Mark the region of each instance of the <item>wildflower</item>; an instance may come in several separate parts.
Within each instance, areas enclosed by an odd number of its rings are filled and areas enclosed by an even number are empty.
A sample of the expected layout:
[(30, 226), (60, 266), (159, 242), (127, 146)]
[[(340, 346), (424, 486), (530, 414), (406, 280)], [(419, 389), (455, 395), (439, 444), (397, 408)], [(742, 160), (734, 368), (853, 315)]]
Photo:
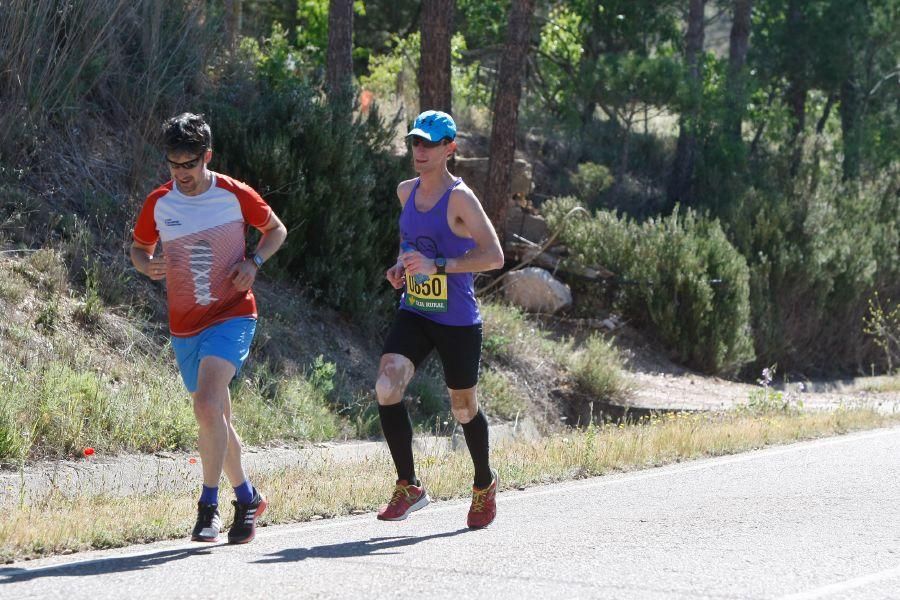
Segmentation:
[(757, 380), (758, 384), (766, 388), (772, 381), (774, 376), (775, 370), (774, 372), (774, 367), (767, 367), (762, 370), (762, 379)]
[(95, 452), (94, 448), (91, 447), (87, 447), (83, 449), (83, 456), (88, 457), (94, 454)]
[(192, 457), (188, 459), (189, 464), (195, 464), (197, 463), (197, 459), (193, 457)]

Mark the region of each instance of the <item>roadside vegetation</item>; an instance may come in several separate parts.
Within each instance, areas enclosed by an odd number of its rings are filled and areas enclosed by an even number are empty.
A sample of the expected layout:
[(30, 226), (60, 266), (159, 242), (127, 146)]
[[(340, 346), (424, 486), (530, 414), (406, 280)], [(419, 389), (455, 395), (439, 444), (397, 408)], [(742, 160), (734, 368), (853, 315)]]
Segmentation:
[[(181, 383), (165, 334), (142, 322), (141, 317), (92, 300), (90, 293), (71, 295), (62, 255), (46, 249), (15, 259), (0, 259), (0, 306), (7, 318), (0, 325), (0, 442), (0, 463), (15, 464), (25, 460), (80, 457), (86, 447), (106, 455), (122, 452), (152, 452), (193, 448), (197, 431), (191, 405)], [(362, 369), (362, 378), (350, 378), (344, 366), (313, 352), (309, 359), (288, 369), (276, 356), (296, 357), (307, 351), (304, 335), (297, 343), (286, 338), (276, 342), (280, 327), (307, 328), (303, 316), (282, 303), (261, 319), (261, 354), (269, 353), (268, 359), (252, 361), (232, 387), (235, 422), (245, 442), (253, 445), (369, 437), (380, 433), (369, 370)], [(493, 302), (482, 306), (487, 319), (481, 397), (487, 411), (496, 422), (532, 418), (535, 412), (533, 388), (546, 374), (533, 372), (533, 365), (545, 363), (544, 371), (571, 381), (591, 397), (604, 402), (624, 402), (628, 387), (624, 364), (610, 341), (596, 334), (579, 347), (572, 339), (554, 340), (541, 324), (514, 307)], [(444, 434), (454, 427), (440, 373), (435, 363), (428, 363), (409, 388), (408, 399), (419, 431)], [(360, 347), (370, 362), (377, 359), (376, 351)], [(546, 430), (554, 429), (553, 418), (539, 424)], [(90, 308), (93, 301), (101, 304), (101, 308)], [(312, 311), (320, 319), (323, 311)]]
[[(790, 410), (768, 410), (752, 412), (664, 414), (632, 424), (608, 424), (554, 434), (536, 441), (505, 442), (496, 446), (492, 460), (499, 472), (501, 490), (507, 490), (663, 465), (680, 461), (736, 453), (769, 446), (876, 427), (895, 425), (900, 418), (858, 410), (808, 414)], [(53, 494), (36, 505), (4, 506), (4, 519), (0, 521), (0, 559), (5, 561), (183, 537), (194, 519), (194, 493), (165, 493), (147, 496), (114, 497)], [(255, 477), (255, 483), (269, 495), (271, 509), (260, 519), (263, 525), (298, 522), (371, 511), (385, 501), (385, 484), (394, 478), (390, 458), (386, 455), (360, 463), (327, 463), (313, 470), (285, 469)], [(471, 462), (465, 451), (438, 454), (428, 453), (417, 457), (418, 471), (434, 500), (446, 500), (469, 497), (471, 482)], [(223, 514), (227, 525), (230, 515)]]
[[(485, 319), (480, 398), (493, 424), (527, 424), (544, 438), (496, 448), (505, 489), (662, 464), (896, 423), (895, 417), (854, 410), (810, 415), (771, 386), (775, 364), (781, 378), (886, 375), (871, 391), (896, 393), (900, 348), (900, 91), (897, 75), (900, 16), (890, 1), (755, 2), (745, 31), (729, 31), (747, 2), (707, 1), (705, 14), (674, 1), (568, 2), (536, 1), (517, 131), (506, 132), (533, 172), (533, 192), (517, 200), (524, 212), (546, 218), (563, 261), (557, 276), (588, 268), (613, 274), (603, 282), (569, 278), (575, 302), (563, 315), (530, 315), (504, 303), (496, 285), (481, 299)], [(402, 137), (419, 107), (417, 69), (423, 58), (419, 1), (354, 2), (351, 99), (327, 90), (328, 0), (293, 2), (160, 0), (0, 1), (0, 351), (0, 467), (21, 470), (29, 461), (190, 449), (196, 444), (196, 424), (168, 345), (163, 287), (135, 273), (128, 258), (132, 222), (145, 194), (167, 175), (157, 144), (162, 120), (185, 109), (206, 114), (215, 133), (212, 167), (246, 181), (263, 194), (291, 231), (284, 248), (268, 263), (256, 287), (262, 316), (250, 361), (232, 388), (236, 426), (249, 445), (372, 438), (381, 432), (371, 387), (383, 333), (397, 298), (382, 276), (397, 254), (397, 182), (412, 175)], [(182, 536), (190, 521), (190, 497), (70, 498), (59, 495), (33, 507), (21, 503), (0, 519), (0, 557), (13, 558)], [(477, 159), (488, 155), (498, 77), (511, 2), (459, 0), (450, 39), (451, 101), (461, 129), (460, 150)], [(601, 407), (624, 404), (635, 391), (634, 357), (617, 327), (598, 327), (611, 314), (670, 364), (710, 376), (765, 382), (733, 413), (665, 415), (614, 423)], [(374, 509), (391, 477), (386, 462), (265, 475), (259, 483), (273, 499), (268, 524)], [(449, 435), (455, 428), (440, 370), (432, 360), (417, 372), (406, 397), (418, 433)], [(468, 490), (466, 457), (424, 456), (424, 477), (437, 498), (462, 497)], [(736, 45), (690, 47), (703, 25)], [(317, 485), (324, 478), (348, 490), (339, 503)], [(149, 515), (126, 523), (121, 514)]]

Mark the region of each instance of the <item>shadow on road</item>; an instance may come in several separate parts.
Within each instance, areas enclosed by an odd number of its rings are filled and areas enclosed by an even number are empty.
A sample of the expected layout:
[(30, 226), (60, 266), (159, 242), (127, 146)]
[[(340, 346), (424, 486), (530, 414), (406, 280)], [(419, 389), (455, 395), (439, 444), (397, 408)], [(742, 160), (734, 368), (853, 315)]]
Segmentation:
[(305, 548), (285, 549), (271, 555), (267, 558), (254, 562), (258, 564), (293, 562), (301, 561), (310, 558), (343, 558), (367, 556), (375, 554), (382, 555), (397, 554), (397, 552), (385, 552), (390, 549), (413, 545), (428, 540), (455, 536), (472, 530), (466, 528), (462, 528), (458, 530), (424, 536), (408, 536), (378, 537), (367, 540), (350, 542)]
[(43, 577), (58, 577), (69, 576), (73, 577), (88, 576), (146, 569), (172, 561), (210, 553), (211, 547), (200, 547), (198, 548), (166, 550), (154, 553), (122, 557), (112, 557), (31, 569), (15, 568), (0, 568), (0, 585), (32, 580)]

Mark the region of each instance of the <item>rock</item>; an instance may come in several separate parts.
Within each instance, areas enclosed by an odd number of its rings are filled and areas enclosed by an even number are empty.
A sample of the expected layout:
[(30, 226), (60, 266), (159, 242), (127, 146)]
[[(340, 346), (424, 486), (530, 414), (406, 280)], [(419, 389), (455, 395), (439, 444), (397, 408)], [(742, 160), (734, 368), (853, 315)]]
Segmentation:
[[(484, 201), (484, 194), (487, 179), (489, 158), (469, 158), (456, 156), (453, 169), (454, 173), (462, 178), (480, 200)], [(532, 179), (533, 169), (530, 163), (522, 159), (514, 159), (511, 171), (510, 192), (511, 196), (518, 194), (526, 198), (532, 191)]]
[(616, 315), (610, 315), (609, 317), (601, 321), (601, 326), (608, 331), (613, 331), (617, 329), (623, 325), (622, 320)]
[(513, 233), (533, 243), (540, 243), (546, 241), (549, 236), (549, 229), (545, 219), (541, 216), (528, 213), (518, 206), (511, 204), (508, 209), (506, 223), (506, 240), (513, 240)]
[(572, 303), (572, 296), (568, 286), (557, 280), (546, 270), (534, 267), (529, 267), (518, 271), (514, 271), (507, 274), (504, 289), (505, 296), (511, 302), (529, 311), (535, 312), (554, 313)]

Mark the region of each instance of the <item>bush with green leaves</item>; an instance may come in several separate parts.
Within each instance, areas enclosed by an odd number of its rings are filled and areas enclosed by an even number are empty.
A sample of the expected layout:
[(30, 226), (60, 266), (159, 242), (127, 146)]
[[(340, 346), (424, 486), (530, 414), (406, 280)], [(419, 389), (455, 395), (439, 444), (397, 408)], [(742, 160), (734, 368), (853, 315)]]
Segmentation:
[(681, 361), (705, 372), (714, 373), (732, 373), (754, 358), (750, 334), (749, 273), (745, 260), (729, 242), (717, 221), (704, 218), (689, 210), (639, 223), (607, 211), (597, 211), (589, 218), (576, 215), (564, 218), (578, 203), (574, 198), (559, 198), (544, 204), (544, 211), (552, 229), (563, 228), (559, 238), (571, 251), (569, 260), (586, 267), (602, 266), (614, 272), (620, 285), (615, 303), (627, 318), (650, 329)]
[(869, 300), (877, 293), (884, 298), (900, 298), (900, 177), (896, 167), (870, 180), (842, 181), (837, 164), (817, 174), (816, 179), (803, 177), (795, 185), (774, 175), (769, 186), (755, 188), (736, 201), (730, 236), (748, 259), (751, 275), (751, 296), (757, 367), (778, 363), (785, 372), (869, 372), (873, 363), (879, 371), (889, 368), (883, 351), (866, 332), (864, 325)]
[(489, 415), (506, 420), (515, 420), (527, 409), (527, 402), (522, 392), (517, 389), (515, 384), (508, 375), (494, 369), (484, 368), (481, 373), (479, 380), (479, 401), (483, 408)]
[(612, 341), (595, 332), (586, 339), (583, 348), (569, 357), (569, 369), (576, 383), (582, 392), (590, 395), (592, 399), (607, 402), (624, 402), (630, 390), (630, 386), (623, 373), (623, 358)]
[(235, 388), (233, 397), (235, 422), (245, 441), (255, 444), (265, 443), (274, 439), (291, 439), (315, 441), (334, 439), (342, 430), (342, 419), (332, 411), (330, 396), (334, 388), (335, 364), (327, 361), (320, 354), (302, 375), (286, 377), (273, 374), (266, 365), (259, 367), (248, 379), (240, 381)]
[(864, 333), (872, 337), (876, 345), (883, 350), (888, 373), (894, 373), (894, 364), (900, 360), (900, 302), (894, 301), (892, 307), (889, 300), (884, 306), (877, 292), (869, 299), (868, 311), (864, 319)]
[(603, 165), (591, 162), (586, 162), (578, 165), (576, 172), (571, 175), (570, 179), (582, 200), (589, 206), (596, 206), (601, 194), (613, 184), (614, 179), (608, 167)]
[(391, 133), (374, 110), (365, 118), (354, 118), (337, 103), (326, 102), (298, 68), (303, 58), (291, 49), (278, 29), (263, 47), (246, 38), (239, 52), (220, 66), (218, 82), (208, 100), (208, 114), (213, 127), (218, 168), (255, 186), (289, 228), (287, 241), (276, 257), (276, 263), (312, 289), (324, 303), (342, 312), (357, 313), (369, 311), (384, 298), (383, 271), (396, 257), (396, 221), (399, 208), (395, 193), (396, 185), (406, 174), (404, 159), (390, 154)]

